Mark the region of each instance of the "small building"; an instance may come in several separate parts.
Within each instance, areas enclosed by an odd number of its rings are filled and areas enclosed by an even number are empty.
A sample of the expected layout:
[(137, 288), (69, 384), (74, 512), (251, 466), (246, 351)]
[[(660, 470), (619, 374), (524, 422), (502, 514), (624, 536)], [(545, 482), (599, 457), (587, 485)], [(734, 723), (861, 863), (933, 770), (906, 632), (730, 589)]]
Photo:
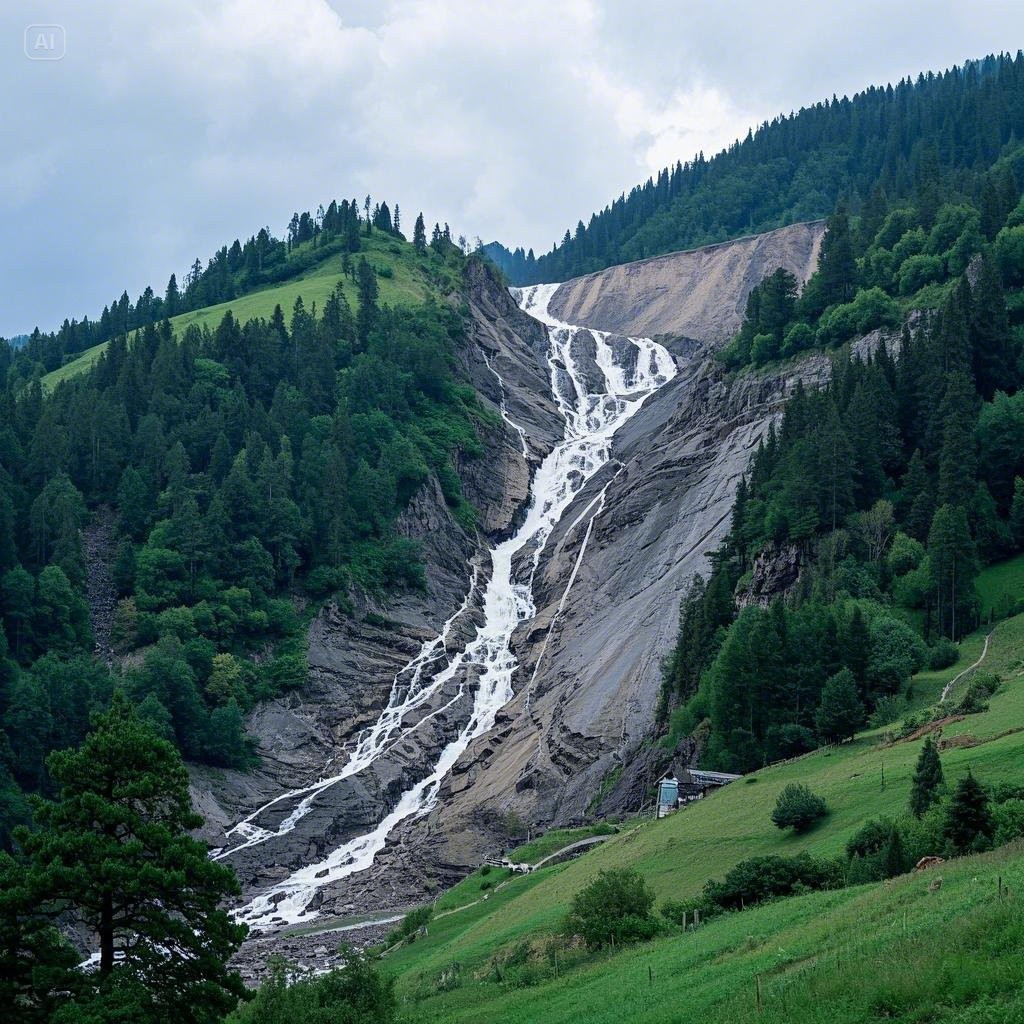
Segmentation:
[(741, 775), (692, 769), (684, 769), (678, 779), (671, 770), (659, 783), (657, 814), (660, 819), (673, 812), (679, 807), (703, 798), (712, 790), (728, 784), (742, 777)]
[(674, 811), (678, 805), (679, 781), (671, 771), (659, 782), (658, 809), (657, 813), (660, 818)]

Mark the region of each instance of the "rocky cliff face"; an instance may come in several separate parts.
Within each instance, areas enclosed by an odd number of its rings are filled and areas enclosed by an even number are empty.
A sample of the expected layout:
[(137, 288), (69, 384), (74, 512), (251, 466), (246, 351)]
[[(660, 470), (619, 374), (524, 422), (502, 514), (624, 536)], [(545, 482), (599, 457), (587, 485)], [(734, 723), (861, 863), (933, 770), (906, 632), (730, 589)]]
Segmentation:
[[(749, 289), (779, 264), (805, 279), (816, 259), (823, 227), (813, 224), (609, 270), (561, 286), (550, 309), (559, 317), (603, 331), (660, 335), (677, 362), (678, 375), (654, 394), (614, 438), (611, 459), (576, 496), (544, 548), (534, 581), (535, 617), (517, 630), (515, 693), (490, 730), (473, 741), (446, 776), (432, 811), (399, 824), (371, 867), (318, 891), (318, 906), (323, 914), (409, 904), (501, 849), (508, 810), (537, 824), (569, 822), (585, 814), (611, 771), (621, 774), (612, 804), (624, 807), (643, 791), (660, 755), (645, 747), (660, 682), (660, 662), (675, 637), (679, 600), (725, 532), (736, 484), (797, 378), (812, 386), (828, 378), (828, 360), (816, 357), (783, 372), (726, 380), (711, 354), (737, 326)], [(468, 708), (454, 681), (418, 710), (404, 738), (362, 772), (319, 790), (292, 829), (280, 829), (318, 783), (345, 762), (356, 738), (384, 709), (397, 673), (465, 602), (449, 640), (458, 646), (481, 620), (481, 582), (490, 576), (489, 546), (508, 535), (524, 513), (532, 470), (563, 435), (565, 425), (550, 393), (547, 328), (523, 313), (482, 267), (472, 267), (466, 281), (469, 333), (459, 356), (463, 372), (496, 415), (484, 434), (486, 456), (458, 466), (466, 494), (480, 510), (480, 532), (471, 538), (453, 521), (435, 483), (422, 489), (401, 519), (402, 532), (421, 541), (427, 564), (428, 592), (397, 594), (384, 603), (359, 594), (351, 616), (327, 606), (312, 623), (309, 639), (310, 681), (304, 690), (263, 706), (250, 720), (263, 762), (254, 774), (195, 772), (194, 793), (213, 845), (226, 848), (248, 894), (259, 892), (379, 821), (467, 718)], [(574, 343), (575, 368), (586, 377), (596, 356), (594, 337), (583, 331)], [(248, 817), (246, 829), (228, 831)]]

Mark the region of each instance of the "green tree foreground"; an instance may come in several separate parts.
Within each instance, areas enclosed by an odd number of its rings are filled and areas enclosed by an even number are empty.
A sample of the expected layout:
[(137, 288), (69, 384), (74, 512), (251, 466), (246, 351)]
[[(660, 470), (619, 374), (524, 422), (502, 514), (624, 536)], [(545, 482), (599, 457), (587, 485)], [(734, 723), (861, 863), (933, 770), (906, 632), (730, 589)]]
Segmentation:
[[(139, 719), (132, 704), (118, 691), (108, 712), (93, 718), (93, 729), (79, 749), (52, 753), (47, 765), (59, 792), (56, 801), (34, 800), (37, 831), (18, 830), (23, 855), (0, 859), (0, 1018), (6, 1021), (105, 1022), (213, 1024), (246, 995), (240, 976), (227, 965), (247, 933), (219, 905), (240, 892), (233, 871), (208, 859), (206, 846), (187, 834), (203, 821), (191, 808), (186, 771), (178, 751)], [(76, 965), (79, 959), (57, 932), (57, 924), (87, 934), (100, 955), (97, 964), (81, 971)]]

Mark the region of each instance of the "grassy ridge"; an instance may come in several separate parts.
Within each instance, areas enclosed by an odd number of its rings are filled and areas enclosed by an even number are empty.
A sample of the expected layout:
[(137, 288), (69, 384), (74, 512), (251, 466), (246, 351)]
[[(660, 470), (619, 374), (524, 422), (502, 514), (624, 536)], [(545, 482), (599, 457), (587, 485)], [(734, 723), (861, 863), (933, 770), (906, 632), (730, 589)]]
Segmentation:
[[(180, 333), (193, 324), (214, 330), (228, 310), (242, 323), (257, 317), (269, 318), (279, 304), (288, 319), (297, 298), (301, 297), (307, 309), (315, 303), (319, 310), (340, 281), (346, 297), (353, 309), (357, 306), (357, 288), (351, 279), (342, 274), (342, 257), (336, 254), (326, 258), (324, 262), (294, 279), (259, 290), (238, 298), (178, 315), (170, 320), (174, 333)], [(352, 258), (355, 263), (363, 255), (373, 267), (392, 276), (378, 275), (379, 301), (393, 306), (417, 304), (437, 287), (425, 274), (422, 263), (411, 245), (391, 236), (377, 232), (363, 240), (363, 251)], [(61, 382), (87, 371), (108, 347), (106, 342), (81, 352), (78, 357), (41, 378), (44, 389), (51, 389)]]
[[(866, 818), (904, 810), (921, 741), (882, 746), (878, 730), (839, 748), (817, 752), (792, 764), (764, 769), (665, 820), (634, 825), (578, 860), (511, 884), (487, 901), (437, 923), (426, 937), (388, 961), (399, 973), (399, 991), (409, 998), (453, 963), (460, 963), (462, 984), (452, 992), (433, 994), (419, 1005), (424, 1020), (509, 1021), (583, 1020), (674, 1020), (660, 994), (636, 988), (634, 973), (639, 972), (645, 985), (647, 960), (656, 957), (654, 971), (675, 976), (693, 969), (679, 940), (664, 940), (570, 973), (563, 980), (511, 995), (501, 986), (474, 978), (495, 953), (524, 938), (550, 933), (559, 923), (573, 894), (604, 868), (628, 866), (641, 872), (660, 898), (683, 898), (697, 892), (709, 878), (720, 877), (740, 859), (761, 854), (793, 854), (804, 848), (823, 855), (839, 853), (847, 839)], [(942, 755), (948, 780), (956, 780), (971, 767), (985, 782), (1019, 779), (1024, 756), (1024, 733), (999, 734), (1024, 724), (1024, 618), (1023, 614), (997, 625), (982, 669), (999, 672), (1005, 681), (986, 712), (946, 726), (944, 737), (970, 733), (981, 745), (950, 750)], [(816, 895), (753, 913), (769, 917), (743, 916), (707, 927), (722, 930), (722, 942), (728, 945), (730, 930), (762, 928), (774, 944), (789, 942), (775, 933), (788, 926), (822, 930), (813, 920), (829, 907), (840, 907), (860, 898), (856, 889)], [(770, 824), (770, 810), (784, 784), (802, 781), (827, 799), (831, 814), (821, 826), (806, 836), (783, 835)], [(913, 683), (918, 702), (934, 703), (946, 682), (978, 658), (985, 634), (978, 632), (962, 645), (958, 663), (946, 670), (920, 674)], [(699, 981), (707, 988), (708, 1007), (726, 998), (733, 989), (727, 970)], [(699, 982), (691, 977), (668, 1002)], [(969, 676), (956, 685), (958, 692), (968, 684)]]

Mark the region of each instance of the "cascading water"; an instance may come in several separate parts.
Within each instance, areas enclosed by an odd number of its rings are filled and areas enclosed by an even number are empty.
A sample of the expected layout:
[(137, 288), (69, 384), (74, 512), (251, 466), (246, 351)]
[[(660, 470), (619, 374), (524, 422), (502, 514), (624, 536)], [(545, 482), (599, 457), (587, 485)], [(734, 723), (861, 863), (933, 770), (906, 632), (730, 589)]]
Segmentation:
[[(532, 584), (542, 551), (557, 522), (584, 485), (609, 459), (611, 438), (651, 394), (676, 374), (670, 353), (650, 339), (632, 338), (618, 344), (631, 358), (619, 361), (607, 333), (562, 323), (547, 312), (557, 283), (514, 291), (521, 308), (549, 327), (549, 362), (553, 395), (566, 422), (564, 438), (545, 458), (534, 473), (526, 518), (513, 535), (490, 550), (492, 574), (482, 593), (482, 623), (463, 650), (448, 650), (451, 630), (479, 589), (475, 570), (463, 605), (446, 623), (438, 637), (424, 644), (417, 656), (396, 675), (389, 704), (373, 727), (363, 733), (344, 768), (308, 787), (283, 794), (235, 826), (228, 835), (239, 841), (214, 854), (221, 858), (293, 830), (322, 791), (363, 770), (417, 725), (402, 726), (409, 712), (421, 708), (450, 681), (457, 680), (458, 690), (446, 707), (466, 697), (465, 679), (479, 675), (468, 721), (442, 751), (429, 774), (403, 794), (396, 805), (371, 832), (347, 841), (321, 860), (303, 867), (240, 909), (236, 917), (253, 926), (272, 927), (312, 920), (318, 911), (308, 908), (318, 890), (369, 867), (392, 831), (403, 820), (424, 815), (434, 807), (442, 781), (472, 740), (492, 728), (498, 711), (511, 699), (517, 660), (510, 646), (515, 628), (535, 615)], [(603, 379), (603, 391), (588, 391), (573, 352), (574, 341), (588, 333), (593, 339), (596, 366)], [(293, 809), (273, 831), (254, 824), (270, 806), (294, 803)], [(604, 502), (604, 490), (594, 503), (587, 534)], [(525, 450), (525, 433), (508, 419), (503, 406), (502, 416), (518, 431)], [(514, 562), (521, 551), (525, 561), (514, 570)]]

